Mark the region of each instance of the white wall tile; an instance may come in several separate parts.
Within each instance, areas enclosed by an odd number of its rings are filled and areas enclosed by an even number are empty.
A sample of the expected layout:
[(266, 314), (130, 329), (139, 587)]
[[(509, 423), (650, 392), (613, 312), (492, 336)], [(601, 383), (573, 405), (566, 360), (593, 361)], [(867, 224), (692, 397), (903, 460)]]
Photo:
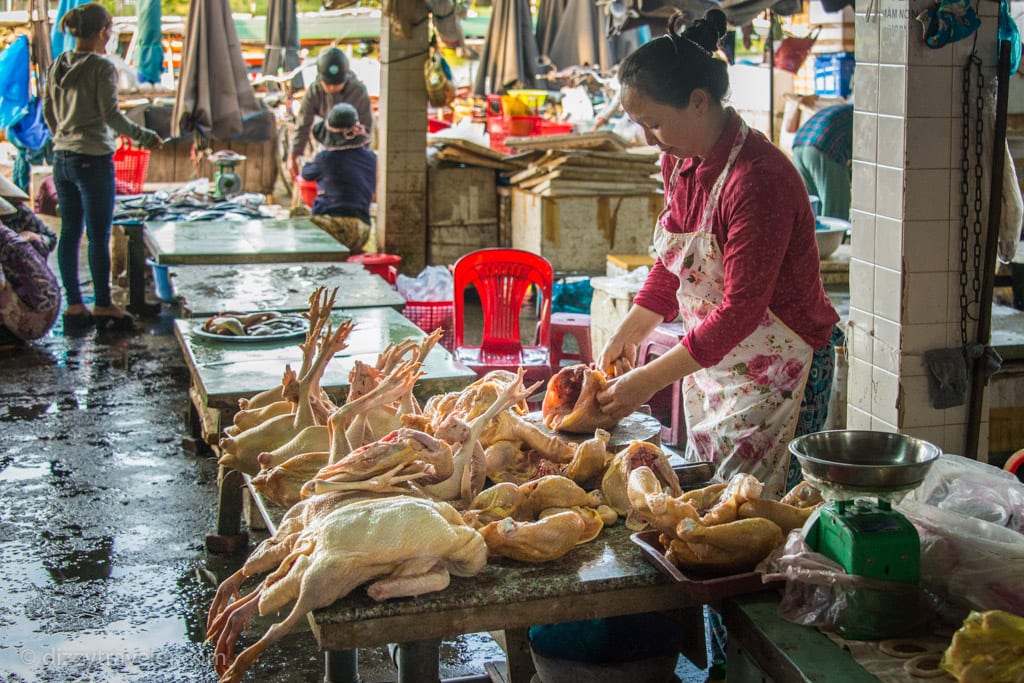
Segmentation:
[(853, 258), (868, 261), (873, 261), (875, 257), (874, 247), (875, 241), (875, 227), (876, 219), (875, 214), (851, 209), (851, 254)]
[(862, 161), (875, 162), (876, 154), (878, 134), (878, 116), (873, 113), (859, 111), (855, 110), (853, 128), (853, 158)]
[(865, 14), (861, 13), (855, 16), (855, 52), (858, 70), (862, 63), (877, 63), (879, 58), (879, 44), (880, 36), (879, 31), (880, 23), (876, 20), (868, 21)]
[(882, 15), (879, 22), (879, 63), (884, 64), (906, 65), (908, 61), (908, 40), (907, 21), (914, 23), (913, 15), (907, 0), (880, 0)]
[(915, 377), (904, 377), (900, 386), (900, 398), (901, 414), (900, 427), (904, 429), (915, 427), (945, 427), (943, 411), (931, 407), (928, 392), (928, 379), (925, 375)]
[(901, 432), (913, 437), (926, 441), (941, 448), (944, 440), (945, 429), (941, 427), (901, 427)]
[[(906, 115), (910, 118), (922, 117), (951, 116), (953, 111), (950, 99), (952, 71), (951, 67), (916, 66), (907, 71), (907, 92), (912, 94), (906, 101)], [(884, 91), (884, 86), (880, 83), (880, 90)]]
[(874, 265), (868, 262), (857, 259), (851, 259), (850, 266), (850, 306), (869, 311), (874, 310), (874, 292), (875, 282)]
[(903, 235), (902, 222), (881, 216), (877, 216), (875, 222), (875, 241), (874, 248), (876, 264), (893, 270), (902, 270)]
[(906, 120), (902, 117), (896, 116), (879, 116), (877, 120), (877, 162), (882, 165), (902, 168), (905, 164), (905, 146), (904, 142), (905, 132), (904, 124)]
[(897, 425), (899, 419), (898, 412), (899, 388), (898, 377), (895, 373), (886, 371), (876, 365), (872, 370), (872, 416), (893, 425)]
[(872, 375), (872, 365), (854, 358), (849, 365), (847, 396), (848, 405), (870, 414), (872, 405), (873, 386)]
[(900, 324), (876, 317), (874, 331), (873, 344), (872, 363), (875, 367), (894, 374), (898, 373), (900, 360)]
[(874, 112), (878, 111), (879, 95), (879, 66), (871, 63), (862, 63), (858, 61), (855, 67), (855, 74), (853, 86), (854, 90), (854, 102), (855, 110)]
[(908, 272), (948, 271), (949, 262), (949, 245), (948, 221), (935, 221), (905, 220), (902, 225), (905, 248), (902, 254), (904, 269)]
[(960, 455), (964, 453), (966, 434), (966, 424), (960, 425), (949, 425), (947, 424), (944, 429), (943, 439), (941, 443), (937, 444), (945, 453)]
[(873, 415), (871, 421), (871, 430), (892, 433), (898, 433), (899, 429), (894, 422), (890, 422)]
[(902, 168), (878, 165), (876, 169), (875, 212), (881, 216), (901, 220), (904, 214), (904, 198), (907, 191), (904, 180), (905, 176)]
[(951, 168), (952, 131), (953, 119), (946, 117), (940, 118), (915, 118), (906, 120), (906, 157), (908, 169), (930, 168), (947, 170)]
[(883, 114), (902, 116), (908, 114), (906, 93), (908, 88), (908, 78), (906, 66), (879, 65), (878, 70), (877, 88), (878, 96), (878, 113)]
[(852, 167), (852, 185), (851, 208), (872, 213), (876, 212), (876, 166), (872, 163), (863, 162), (854, 160)]
[(861, 310), (850, 308), (851, 319), (847, 327), (847, 347), (850, 358), (870, 364), (872, 360), (873, 348), (873, 316), (866, 314), (872, 320), (867, 323), (854, 319), (854, 314)]
[[(905, 354), (919, 354), (928, 349), (943, 347), (947, 346), (946, 335), (947, 322), (928, 324), (912, 324), (906, 323), (901, 326), (901, 338), (900, 349)], [(919, 374), (923, 371), (922, 360), (918, 359), (916, 363), (910, 360), (900, 363), (904, 370), (910, 374)]]
[(949, 218), (949, 207), (947, 189), (950, 184), (950, 169), (915, 169), (906, 171), (905, 181), (906, 187), (905, 209), (907, 218), (913, 220), (943, 220)]
[[(964, 405), (948, 408), (942, 411), (945, 425), (966, 425), (969, 420), (969, 406), (966, 401)], [(986, 409), (983, 414), (989, 414)]]
[[(923, 352), (907, 352), (905, 351), (901, 353), (900, 360), (900, 371), (901, 377), (909, 377), (926, 375), (928, 371), (925, 366)], [(944, 342), (940, 341), (929, 346), (928, 348), (941, 348), (945, 346)], [(942, 328), (944, 331), (944, 326), (937, 326)], [(909, 326), (903, 326), (904, 329)], [(921, 327), (919, 326), (910, 326), (913, 327)]]
[(871, 417), (870, 412), (859, 409), (848, 404), (847, 411), (847, 428), (858, 430), (871, 430)]
[(873, 290), (874, 299), (873, 312), (878, 316), (894, 322), (899, 322), (901, 318), (901, 308), (902, 290), (901, 273), (897, 271), (880, 267), (875, 267), (874, 292)]
[(920, 273), (906, 273), (904, 280), (906, 284), (902, 321), (909, 324), (943, 323), (947, 321), (948, 291), (948, 274), (941, 272), (922, 272)]

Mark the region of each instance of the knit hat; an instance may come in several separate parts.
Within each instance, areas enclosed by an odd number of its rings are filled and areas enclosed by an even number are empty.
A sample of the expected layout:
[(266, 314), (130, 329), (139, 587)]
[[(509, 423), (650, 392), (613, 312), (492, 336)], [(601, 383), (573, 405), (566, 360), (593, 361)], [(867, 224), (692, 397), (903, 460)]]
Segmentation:
[(359, 120), (357, 110), (349, 103), (338, 103), (331, 108), (326, 121), (322, 120), (315, 123), (312, 130), (314, 138), (327, 149), (335, 150), (362, 147), (370, 143), (370, 139), (364, 126)]

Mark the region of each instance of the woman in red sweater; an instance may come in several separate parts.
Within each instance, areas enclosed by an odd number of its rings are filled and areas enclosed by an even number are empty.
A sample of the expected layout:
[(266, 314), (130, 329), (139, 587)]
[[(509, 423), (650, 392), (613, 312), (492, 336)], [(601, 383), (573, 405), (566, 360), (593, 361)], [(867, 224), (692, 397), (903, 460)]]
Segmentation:
[[(798, 433), (820, 430), (831, 389), (836, 314), (821, 283), (814, 217), (800, 175), (782, 152), (722, 103), (729, 86), (726, 62), (712, 56), (726, 26), (723, 12), (712, 10), (680, 35), (673, 21), (668, 35), (647, 43), (624, 60), (619, 70), (624, 110), (644, 129), (648, 142), (661, 148), (666, 203), (652, 238), (659, 257), (628, 315), (600, 354), (600, 366), (618, 375), (598, 398), (604, 411), (620, 417), (629, 414), (661, 389), (683, 377), (688, 459), (714, 461), (723, 480), (738, 471), (751, 473), (765, 484), (765, 496), (778, 497), (800, 478), (798, 468), (789, 476), (788, 442)], [(639, 344), (661, 323), (680, 315), (688, 330), (678, 347), (642, 367), (633, 368)]]

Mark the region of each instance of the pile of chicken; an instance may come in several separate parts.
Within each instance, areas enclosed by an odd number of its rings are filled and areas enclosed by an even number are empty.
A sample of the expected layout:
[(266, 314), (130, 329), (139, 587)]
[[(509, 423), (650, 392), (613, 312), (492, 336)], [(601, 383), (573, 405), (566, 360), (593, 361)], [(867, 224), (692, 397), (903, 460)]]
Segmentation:
[(822, 499), (817, 489), (804, 482), (793, 489), (780, 501), (760, 498), (763, 484), (749, 474), (737, 473), (726, 483), (715, 484), (676, 496), (665, 493), (653, 472), (643, 466), (629, 473), (628, 494), (633, 514), (657, 530), (667, 559), (680, 568), (704, 575), (722, 575), (750, 571), (781, 543), (790, 530), (802, 527)]
[[(631, 509), (628, 481), (638, 467), (649, 473), (649, 484), (669, 497), (683, 494), (664, 453), (652, 444), (636, 441), (618, 453), (608, 452), (609, 432), (595, 428), (592, 438), (569, 442), (524, 419), (527, 399), (539, 386), (524, 387), (523, 373), (491, 372), (460, 391), (433, 396), (421, 407), (412, 394), (422, 363), (440, 335), (389, 346), (373, 366), (358, 362), (351, 372), (349, 397), (338, 406), (319, 388), (325, 366), (344, 346), (353, 324), (348, 321), (334, 330), (328, 321), (335, 296), (320, 288), (310, 299), (309, 332), (302, 346), (304, 360), (298, 374), (286, 367), (282, 384), (245, 401), (221, 444), (221, 464), (247, 473), (263, 496), (289, 509), (275, 534), (257, 547), (241, 569), (221, 584), (209, 612), (208, 637), (216, 643), (215, 663), (223, 681), (238, 681), (265, 648), (283, 637), (308, 611), (326, 606), (366, 583), (368, 595), (377, 600), (444, 590), (452, 576), (471, 576), (482, 570), (491, 555), (527, 562), (550, 562), (591, 539), (623, 515), (632, 529), (645, 524)], [(254, 614), (274, 613), (293, 601), (291, 612), (253, 645), (235, 656), (234, 644)], [(239, 595), (245, 580), (266, 573), (261, 583), (247, 595)]]

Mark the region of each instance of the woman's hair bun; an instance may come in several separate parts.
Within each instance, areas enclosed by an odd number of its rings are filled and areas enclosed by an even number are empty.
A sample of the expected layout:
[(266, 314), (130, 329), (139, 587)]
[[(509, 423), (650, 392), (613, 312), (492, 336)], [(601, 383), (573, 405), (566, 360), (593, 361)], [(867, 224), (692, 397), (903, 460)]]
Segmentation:
[(705, 14), (704, 18), (699, 19), (686, 28), (682, 35), (712, 53), (718, 49), (718, 44), (727, 31), (727, 20), (724, 12), (716, 8), (712, 8)]

